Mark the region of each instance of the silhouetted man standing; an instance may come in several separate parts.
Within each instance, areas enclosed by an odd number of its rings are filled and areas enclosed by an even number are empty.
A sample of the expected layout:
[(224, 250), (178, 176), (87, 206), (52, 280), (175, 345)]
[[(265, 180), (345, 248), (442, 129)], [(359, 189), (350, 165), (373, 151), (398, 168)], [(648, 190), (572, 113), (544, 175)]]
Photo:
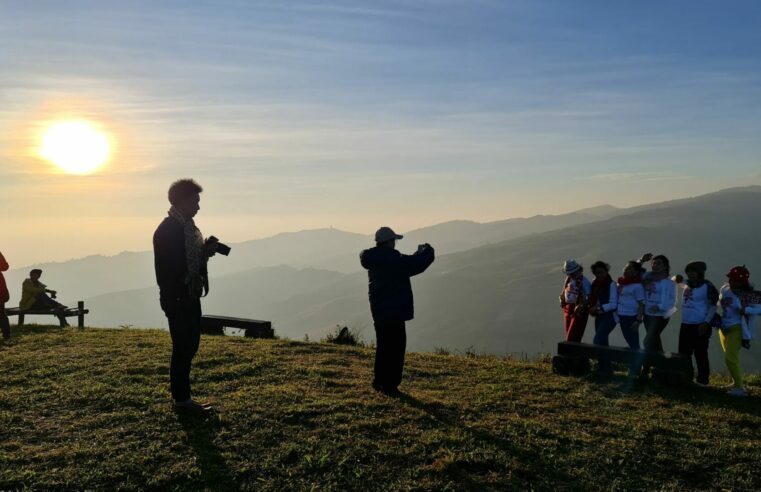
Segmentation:
[(428, 243), (420, 245), (414, 255), (404, 255), (395, 249), (396, 240), (404, 238), (388, 227), (381, 227), (375, 234), (376, 247), (362, 251), (360, 255), (360, 260), (363, 267), (368, 270), (369, 286), (369, 297), (376, 334), (376, 355), (375, 359), (373, 389), (389, 394), (397, 393), (402, 377), (406, 344), (405, 322), (414, 318), (413, 298), (410, 277), (425, 271), (434, 262), (434, 250)]
[(153, 238), (156, 278), (160, 291), (160, 305), (168, 320), (172, 344), (170, 375), (171, 392), (176, 409), (205, 412), (212, 408), (208, 405), (201, 404), (191, 399), (190, 378), (191, 362), (198, 349), (201, 329), (201, 307), (200, 298), (208, 292), (207, 259), (216, 252), (216, 243), (205, 241), (199, 229), (195, 226), (193, 218), (199, 210), (201, 187), (192, 179), (183, 179), (175, 182), (169, 187), (168, 196), (171, 206), (168, 215), (158, 227)]

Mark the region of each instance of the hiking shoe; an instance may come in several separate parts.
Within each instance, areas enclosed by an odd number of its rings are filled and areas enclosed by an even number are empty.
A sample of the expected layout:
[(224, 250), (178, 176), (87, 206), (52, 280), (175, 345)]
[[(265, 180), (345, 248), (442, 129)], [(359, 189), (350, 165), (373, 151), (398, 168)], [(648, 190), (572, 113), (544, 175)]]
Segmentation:
[(747, 397), (748, 395), (747, 391), (743, 388), (734, 388), (726, 392), (728, 395), (736, 397)]
[(174, 409), (178, 411), (198, 413), (204, 414), (209, 412), (212, 410), (212, 406), (209, 404), (204, 404), (197, 402), (192, 399), (181, 402), (174, 402)]

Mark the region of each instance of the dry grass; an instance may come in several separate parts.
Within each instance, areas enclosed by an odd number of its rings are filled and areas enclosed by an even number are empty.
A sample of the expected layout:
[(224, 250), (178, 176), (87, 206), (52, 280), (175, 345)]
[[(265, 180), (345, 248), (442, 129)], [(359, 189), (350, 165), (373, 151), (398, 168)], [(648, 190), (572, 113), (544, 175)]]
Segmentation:
[[(0, 347), (0, 489), (158, 489), (355, 490), (614, 489), (761, 489), (761, 406), (758, 397), (735, 401), (718, 390), (683, 390), (655, 387), (632, 390), (621, 376), (607, 382), (554, 376), (546, 361), (519, 361), (451, 355), (409, 354), (400, 398), (388, 398), (370, 389), (372, 351), (368, 348), (275, 340), (205, 337), (192, 374), (198, 398), (215, 402), (219, 415), (208, 420), (180, 417), (171, 411), (167, 388), (169, 338), (165, 332), (148, 330), (77, 330), (35, 326), (16, 329), (14, 342)], [(761, 392), (759, 377), (750, 378), (755, 393)]]

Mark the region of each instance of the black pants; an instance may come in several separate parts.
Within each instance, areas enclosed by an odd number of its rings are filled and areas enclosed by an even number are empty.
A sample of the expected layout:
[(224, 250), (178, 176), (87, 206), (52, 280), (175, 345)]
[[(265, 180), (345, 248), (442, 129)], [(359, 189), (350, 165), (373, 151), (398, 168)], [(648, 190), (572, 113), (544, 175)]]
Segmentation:
[(65, 316), (63, 316), (64, 305), (54, 300), (45, 293), (41, 293), (36, 296), (35, 302), (30, 309), (52, 309), (60, 313), (57, 315), (61, 327), (69, 326)]
[(402, 381), (406, 341), (405, 321), (385, 321), (383, 322), (375, 322), (376, 342), (376, 351), (373, 386), (385, 390), (391, 391), (396, 389)]
[(175, 401), (185, 401), (191, 398), (190, 381), (190, 372), (192, 360), (198, 350), (201, 330), (201, 305), (199, 299), (183, 299), (167, 303), (162, 303), (168, 321), (172, 344), (172, 350), (170, 372), (170, 380), (171, 394)]
[(692, 361), (693, 353), (694, 355), (697, 367), (697, 382), (703, 384), (708, 384), (710, 371), (708, 353), (708, 349), (711, 332), (710, 326), (703, 335), (699, 333), (699, 324), (682, 324), (680, 329), (679, 340), (679, 353), (687, 356), (690, 362), (691, 370), (694, 377), (694, 370)]
[(2, 333), (2, 337), (9, 340), (11, 336), (9, 319), (5, 313), (5, 302), (0, 302), (0, 330)]
[[(654, 316), (645, 315), (643, 321), (645, 327), (646, 333), (643, 344), (645, 351), (652, 352), (663, 352), (663, 347), (661, 338), (661, 334), (669, 322), (670, 318), (666, 318)], [(643, 366), (640, 377), (647, 378), (650, 372), (650, 366)]]

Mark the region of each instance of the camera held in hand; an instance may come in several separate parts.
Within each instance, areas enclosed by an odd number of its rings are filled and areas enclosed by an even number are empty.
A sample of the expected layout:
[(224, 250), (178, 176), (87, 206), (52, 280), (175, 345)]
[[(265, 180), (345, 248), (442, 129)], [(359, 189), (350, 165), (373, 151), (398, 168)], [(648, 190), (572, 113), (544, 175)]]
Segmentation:
[(206, 239), (207, 244), (216, 244), (216, 252), (224, 256), (228, 256), (231, 250), (231, 248), (223, 243), (219, 242), (219, 239), (214, 236), (211, 236)]

